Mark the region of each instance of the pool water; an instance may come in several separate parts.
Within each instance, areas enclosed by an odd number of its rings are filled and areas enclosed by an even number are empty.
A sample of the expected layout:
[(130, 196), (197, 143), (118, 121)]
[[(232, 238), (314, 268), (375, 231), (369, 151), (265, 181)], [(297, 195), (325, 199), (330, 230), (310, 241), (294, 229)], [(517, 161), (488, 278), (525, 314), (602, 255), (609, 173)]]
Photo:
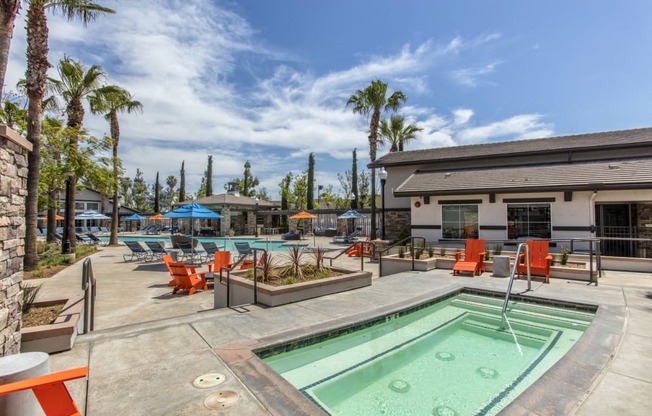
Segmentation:
[(275, 355), (260, 354), (264, 361), (330, 415), (492, 415), (497, 413), (521, 393), (566, 353), (589, 325), (594, 311), (558, 308), (524, 301), (510, 302), (506, 323), (501, 316), (501, 298), (462, 293), (408, 314), (388, 317), (384, 322), (350, 333)]
[[(233, 252), (237, 252), (234, 242), (245, 242), (249, 243), (251, 247), (263, 249), (270, 251), (279, 251), (283, 252), (287, 250), (289, 246), (283, 241), (275, 240), (277, 241), (269, 241), (258, 239), (237, 238), (201, 237), (194, 238), (199, 241), (197, 246), (197, 250), (202, 250), (201, 242), (214, 242), (218, 247), (225, 246), (219, 249)], [(154, 235), (150, 236), (118, 236), (118, 241), (136, 241), (140, 242), (165, 241), (167, 248), (171, 248), (170, 236), (162, 235)], [(108, 241), (109, 236), (99, 236), (99, 238)]]

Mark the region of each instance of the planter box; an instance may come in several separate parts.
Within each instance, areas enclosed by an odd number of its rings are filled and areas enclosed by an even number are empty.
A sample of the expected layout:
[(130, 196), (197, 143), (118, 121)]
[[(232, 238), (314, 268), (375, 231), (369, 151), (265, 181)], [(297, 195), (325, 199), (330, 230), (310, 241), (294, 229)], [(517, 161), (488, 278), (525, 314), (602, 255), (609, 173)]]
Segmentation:
[[(332, 268), (334, 270), (345, 274), (334, 277), (282, 286), (273, 286), (261, 283), (257, 284), (258, 291), (257, 298), (258, 303), (272, 307), (350, 290), (371, 285), (372, 279), (372, 273), (367, 271), (352, 272), (344, 269)], [(252, 303), (254, 299), (253, 282), (248, 279), (231, 274), (230, 281), (230, 306)], [(217, 275), (214, 287), (214, 309), (227, 307), (227, 287), (225, 283), (221, 284)]]
[(55, 322), (51, 324), (25, 328), (21, 328), (21, 352), (28, 352), (39, 351), (51, 353), (69, 350), (73, 347), (77, 334), (82, 330), (81, 326), (83, 321), (80, 319), (83, 314), (83, 297), (63, 299), (51, 299), (35, 302), (33, 306), (48, 306), (59, 303), (65, 302), (64, 306)]
[[(382, 276), (384, 276), (412, 270), (412, 258), (400, 258), (396, 255), (382, 256)], [(433, 257), (432, 258), (416, 260), (414, 262), (414, 267), (416, 271), (426, 271), (434, 269), (438, 267), (438, 261), (446, 260), (441, 258)]]

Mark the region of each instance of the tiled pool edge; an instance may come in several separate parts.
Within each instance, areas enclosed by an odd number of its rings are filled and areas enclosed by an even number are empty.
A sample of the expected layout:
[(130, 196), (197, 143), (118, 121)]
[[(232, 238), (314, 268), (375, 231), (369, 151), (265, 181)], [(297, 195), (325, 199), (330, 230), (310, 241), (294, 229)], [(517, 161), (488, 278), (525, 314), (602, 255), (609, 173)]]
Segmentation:
[[(623, 337), (627, 313), (626, 307), (584, 302), (524, 294), (523, 298), (536, 300), (571, 303), (598, 307), (595, 318), (584, 334), (565, 356), (514, 401), (501, 411), (500, 415), (517, 414), (568, 414), (578, 407), (591, 391), (596, 381), (612, 360)], [(275, 415), (296, 414), (325, 414), (307, 398), (258, 358), (254, 352), (292, 341), (305, 339), (317, 333), (333, 331), (407, 309), (413, 308), (432, 300), (447, 297), (464, 289), (485, 291), (485, 289), (467, 286), (462, 283), (446, 286), (417, 297), (366, 312), (253, 340), (232, 343), (215, 349), (219, 357), (270, 412)]]

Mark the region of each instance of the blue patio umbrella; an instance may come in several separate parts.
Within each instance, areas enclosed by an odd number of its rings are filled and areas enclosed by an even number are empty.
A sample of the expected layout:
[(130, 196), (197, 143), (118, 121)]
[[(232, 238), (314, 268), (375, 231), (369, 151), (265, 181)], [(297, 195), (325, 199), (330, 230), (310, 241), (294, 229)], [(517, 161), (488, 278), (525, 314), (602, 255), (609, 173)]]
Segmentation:
[(124, 218), (125, 221), (131, 221), (144, 220), (147, 218), (137, 214), (133, 214), (129, 216)]
[(78, 220), (109, 219), (111, 218), (107, 216), (96, 211), (87, 211), (82, 213), (75, 216), (75, 219)]
[[(162, 215), (162, 217), (169, 218), (178, 218), (201, 219), (220, 219), (224, 217), (203, 206), (196, 203), (195, 201), (191, 203), (183, 206), (172, 211)], [(191, 221), (192, 230), (191, 233), (191, 239), (194, 235), (194, 221)]]
[(350, 210), (337, 217), (339, 219), (358, 219), (365, 218), (365, 215), (360, 213), (355, 210)]

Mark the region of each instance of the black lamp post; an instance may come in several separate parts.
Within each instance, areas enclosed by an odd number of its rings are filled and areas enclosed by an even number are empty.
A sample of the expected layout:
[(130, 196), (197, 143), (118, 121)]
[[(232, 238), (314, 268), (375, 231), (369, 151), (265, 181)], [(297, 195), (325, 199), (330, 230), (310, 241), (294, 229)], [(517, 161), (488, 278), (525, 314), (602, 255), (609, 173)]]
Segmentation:
[(254, 220), (254, 226), (255, 230), (254, 234), (256, 238), (258, 237), (258, 233), (257, 218), (258, 212), (259, 200), (257, 197), (255, 200)]
[(67, 174), (66, 178), (65, 195), (65, 211), (63, 232), (62, 239), (62, 254), (71, 254), (71, 245), (69, 231), (69, 224), (70, 212), (75, 208), (70, 205), (70, 194), (72, 191), (72, 183), (71, 176)]
[(385, 241), (385, 186), (388, 174), (384, 167), (380, 170), (379, 174), (381, 185), (381, 200), (382, 218), (381, 239)]

